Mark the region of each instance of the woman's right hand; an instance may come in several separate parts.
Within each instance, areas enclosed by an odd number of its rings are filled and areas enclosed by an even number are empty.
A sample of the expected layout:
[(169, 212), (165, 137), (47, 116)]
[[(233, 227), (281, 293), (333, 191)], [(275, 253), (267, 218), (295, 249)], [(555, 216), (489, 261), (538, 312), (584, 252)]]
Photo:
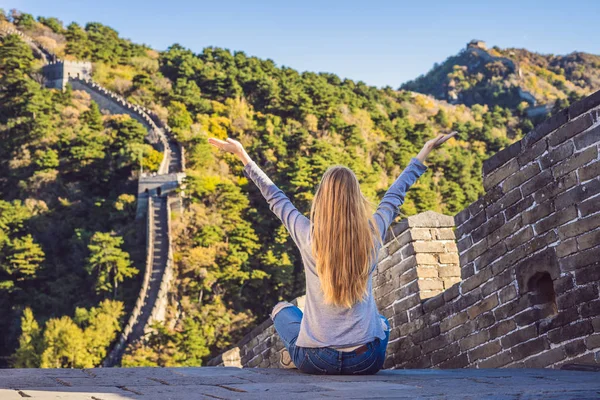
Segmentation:
[(239, 141), (229, 138), (225, 141), (215, 138), (209, 138), (208, 143), (220, 149), (231, 153), (237, 156), (243, 163), (245, 165), (251, 161), (243, 146)]

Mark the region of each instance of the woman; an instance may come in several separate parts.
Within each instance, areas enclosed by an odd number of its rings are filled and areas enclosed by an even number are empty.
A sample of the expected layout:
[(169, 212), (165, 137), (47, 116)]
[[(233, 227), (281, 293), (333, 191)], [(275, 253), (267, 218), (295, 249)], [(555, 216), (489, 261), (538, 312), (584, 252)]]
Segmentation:
[(372, 213), (369, 201), (361, 193), (359, 183), (352, 170), (343, 166), (332, 166), (324, 173), (313, 200), (309, 219), (300, 213), (286, 196), (251, 159), (239, 142), (229, 138), (225, 141), (210, 137), (209, 143), (221, 149), (235, 154), (244, 164), (244, 172), (258, 187), (272, 210), (283, 223), (300, 251), (306, 276), (306, 293), (304, 315), (298, 307), (286, 302), (280, 302), (274, 308), (271, 315), (275, 328), (282, 340), (294, 364), (303, 372), (315, 374), (374, 374), (382, 368), (389, 335), (389, 323), (378, 311), (372, 293), (372, 275), (376, 265), (376, 258), (388, 228), (397, 215), (407, 190), (427, 168), (423, 163), (430, 152), (456, 134), (441, 135), (427, 142), (417, 156), (413, 158), (384, 196), (376, 211)]

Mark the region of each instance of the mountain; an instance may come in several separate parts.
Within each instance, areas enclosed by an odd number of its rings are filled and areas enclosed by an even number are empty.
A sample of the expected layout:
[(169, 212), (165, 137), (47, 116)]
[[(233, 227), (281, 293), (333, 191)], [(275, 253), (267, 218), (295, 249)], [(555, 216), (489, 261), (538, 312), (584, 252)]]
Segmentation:
[[(457, 130), (460, 134), (428, 159), (428, 171), (414, 185), (401, 208), (402, 217), (430, 209), (452, 215), (477, 199), (483, 192), (481, 177), (482, 161), (524, 135), (533, 125), (511, 102), (449, 104), (437, 88), (429, 95), (407, 90), (380, 89), (325, 73), (300, 72), (238, 51), (209, 47), (196, 52), (174, 43), (164, 52), (121, 38), (116, 30), (97, 22), (65, 25), (56, 18), (37, 17), (15, 11), (6, 16), (0, 12), (0, 25), (7, 27), (0, 37), (0, 315), (0, 328), (5, 334), (0, 354), (10, 365), (76, 367), (98, 364), (124, 325), (142, 283), (144, 264), (144, 228), (135, 220), (136, 182), (142, 171), (158, 171), (164, 153), (148, 144), (143, 123), (127, 115), (106, 115), (88, 93), (68, 85), (64, 91), (46, 87), (49, 77), (43, 64), (56, 58), (91, 63), (91, 75), (98, 89), (169, 124), (172, 137), (184, 147), (186, 160), (185, 205), (172, 219), (173, 257), (176, 283), (170, 289), (165, 323), (157, 325), (150, 336), (128, 348), (122, 365), (197, 365), (241, 337), (256, 320), (263, 320), (277, 301), (292, 298), (304, 291), (304, 277), (299, 253), (278, 219), (269, 210), (258, 190), (243, 176), (241, 165), (233, 156), (216, 152), (207, 142), (208, 136), (239, 138), (253, 158), (304, 214), (308, 213), (315, 188), (328, 165), (345, 164), (355, 171), (365, 195), (375, 204), (425, 141), (441, 131)], [(98, 267), (108, 266), (128, 272), (116, 286)], [(493, 65), (511, 76), (509, 58)], [(579, 66), (574, 58), (568, 73), (573, 77)]]
[(500, 106), (531, 117), (541, 115), (555, 107), (564, 108), (571, 102), (588, 94), (600, 87), (600, 56), (580, 52), (576, 52), (566, 55), (543, 55), (523, 49), (502, 49), (495, 47), (488, 49), (484, 41), (473, 40), (457, 54), (436, 65), (427, 73), (402, 85), (401, 89), (432, 95), (436, 98), (454, 104)]

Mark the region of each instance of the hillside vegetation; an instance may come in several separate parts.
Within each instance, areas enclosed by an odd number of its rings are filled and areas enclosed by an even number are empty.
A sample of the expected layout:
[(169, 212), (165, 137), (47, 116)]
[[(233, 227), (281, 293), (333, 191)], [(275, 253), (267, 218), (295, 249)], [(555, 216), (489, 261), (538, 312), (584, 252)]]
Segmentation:
[[(37, 80), (38, 74), (31, 50), (17, 35), (0, 38), (0, 199), (0, 327), (3, 337), (0, 353), (5, 357), (14, 352), (21, 328), (20, 347), (13, 362), (15, 366), (51, 366), (80, 367), (97, 365), (105, 355), (105, 349), (115, 337), (123, 311), (123, 301), (130, 305), (138, 289), (137, 281), (130, 280), (144, 264), (144, 227), (134, 222), (135, 189), (130, 176), (142, 163), (148, 168), (157, 168), (152, 147), (144, 143), (145, 129), (131, 118), (104, 116), (85, 93), (43, 89)], [(75, 347), (68, 351), (59, 346), (62, 342)]]
[(592, 92), (600, 87), (600, 56), (580, 52), (576, 52), (566, 55), (543, 55), (523, 49), (501, 49), (497, 47), (486, 49), (475, 45), (471, 45), (432, 68), (428, 73), (402, 85), (401, 89), (414, 91), (431, 95), (439, 99), (470, 106), (476, 104), (505, 107), (520, 115), (528, 106), (545, 104), (556, 105), (555, 109), (564, 108), (571, 102)]
[[(92, 61), (94, 81), (154, 111), (169, 124), (186, 151), (186, 211), (173, 217), (174, 253), (177, 271), (169, 317), (146, 341), (128, 349), (122, 365), (198, 365), (240, 338), (257, 321), (265, 319), (276, 301), (293, 298), (305, 290), (300, 256), (280, 222), (272, 215), (259, 192), (242, 174), (242, 165), (230, 155), (217, 153), (207, 142), (208, 136), (239, 138), (253, 158), (305, 214), (321, 176), (330, 165), (343, 164), (355, 170), (365, 195), (376, 203), (425, 141), (440, 131), (457, 130), (460, 134), (428, 159), (429, 169), (408, 194), (400, 213), (405, 217), (428, 209), (452, 215), (482, 195), (481, 162), (531, 129), (531, 122), (500, 105), (454, 105), (406, 90), (379, 89), (331, 74), (298, 71), (237, 51), (208, 47), (196, 53), (175, 43), (162, 53), (119, 37), (118, 32), (100, 23), (63, 25), (59, 20), (14, 12), (6, 19), (62, 58)], [(7, 338), (1, 352), (16, 366), (46, 366), (44, 355), (53, 347), (51, 365), (69, 367), (97, 365), (123, 321), (123, 302), (129, 306), (140, 284), (135, 273), (143, 268), (144, 228), (134, 222), (135, 197), (132, 185), (142, 164), (145, 169), (156, 169), (160, 155), (143, 141), (144, 130), (137, 122), (122, 116), (103, 116), (83, 92), (48, 90), (40, 86), (39, 64), (19, 37), (14, 35), (0, 39), (0, 132), (1, 146), (0, 219), (0, 322)], [(75, 357), (73, 336), (87, 340), (90, 326), (104, 339), (82, 346), (94, 354)], [(113, 317), (113, 324), (97, 324), (93, 318), (104, 310)], [(104, 281), (118, 269), (123, 279), (117, 289)], [(103, 260), (100, 249), (109, 247), (113, 263)], [(53, 340), (57, 328), (62, 340)]]

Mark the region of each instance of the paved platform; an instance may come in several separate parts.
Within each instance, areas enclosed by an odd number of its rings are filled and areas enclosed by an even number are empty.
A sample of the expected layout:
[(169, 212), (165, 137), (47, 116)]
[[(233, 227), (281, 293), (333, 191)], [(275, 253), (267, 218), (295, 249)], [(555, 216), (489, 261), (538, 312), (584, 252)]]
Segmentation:
[(543, 369), (519, 369), (399, 370), (386, 370), (372, 376), (314, 376), (302, 374), (296, 370), (262, 369), (241, 369), (229, 367), (203, 367), (199, 368), (152, 368), (56, 369), (10, 369), (0, 370), (0, 400), (47, 399), (85, 399), (89, 400), (144, 399), (307, 399), (341, 398), (346, 399), (377, 398), (411, 399), (425, 398), (438, 399), (600, 399), (600, 373)]

